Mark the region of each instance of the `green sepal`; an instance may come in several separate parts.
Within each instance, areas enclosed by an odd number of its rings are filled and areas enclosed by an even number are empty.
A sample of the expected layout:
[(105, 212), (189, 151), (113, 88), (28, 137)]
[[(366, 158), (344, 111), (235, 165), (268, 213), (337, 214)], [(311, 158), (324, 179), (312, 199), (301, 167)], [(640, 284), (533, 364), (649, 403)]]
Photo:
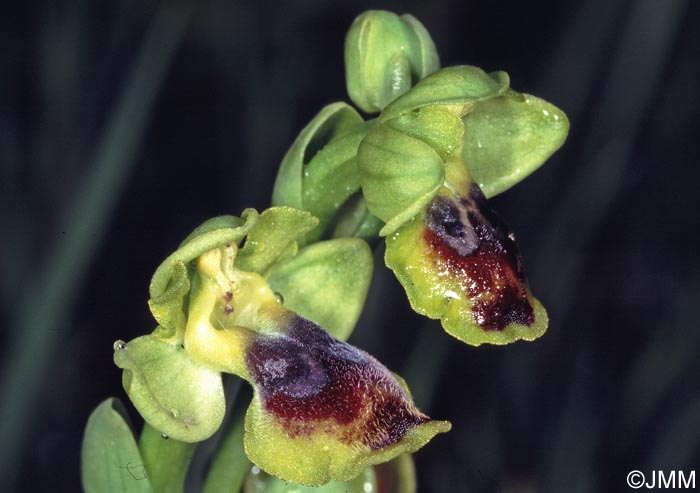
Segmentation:
[(369, 212), (365, 200), (360, 192), (349, 199), (339, 213), (331, 238), (351, 237), (365, 240), (371, 247), (375, 245), (378, 239), (379, 233), (385, 223)]
[(439, 68), (439, 60), (435, 46), (427, 31), (418, 20), (409, 15), (399, 16), (391, 12), (379, 10), (369, 10), (357, 17), (349, 29), (345, 43), (345, 56), (346, 84), (350, 98), (359, 108), (368, 113), (378, 112), (409, 89), (414, 82), (422, 79)]
[(153, 276), (149, 288), (150, 297), (149, 304), (151, 311), (159, 326), (153, 335), (159, 338), (176, 344), (182, 341), (186, 321), (184, 304), (189, 291), (192, 273), (188, 265), (193, 260), (207, 251), (229, 243), (238, 244), (248, 233), (258, 220), (258, 213), (253, 209), (246, 209), (240, 218), (233, 216), (219, 216), (206, 221), (192, 232), (181, 244), (178, 249), (166, 258), (159, 266)]
[(267, 279), (271, 288), (282, 296), (285, 307), (322, 326), (332, 335), (338, 339), (345, 340), (349, 337), (362, 311), (371, 280), (373, 267), (373, 257), (368, 245), (360, 239), (341, 238), (317, 243), (301, 249), (295, 257), (275, 265)]
[(313, 229), (318, 225), (318, 219), (308, 212), (293, 208), (281, 206), (269, 208), (261, 213), (256, 223), (248, 232), (245, 243), (238, 253), (235, 259), (235, 265), (241, 269), (253, 272), (263, 273), (299, 238)]
[(347, 482), (331, 481), (322, 486), (314, 487), (300, 485), (287, 482), (266, 473), (253, 465), (249, 473), (244, 486), (243, 493), (364, 493), (377, 491), (377, 479), (374, 471), (374, 467), (367, 467), (355, 478)]
[(424, 238), (424, 230), (423, 213), (398, 229), (386, 242), (385, 263), (394, 273), (406, 292), (410, 304), (414, 311), (427, 317), (440, 320), (445, 331), (454, 337), (471, 345), (478, 346), (484, 343), (503, 345), (519, 340), (531, 341), (541, 336), (547, 330), (548, 318), (545, 309), (537, 299), (531, 297), (534, 314), (534, 322), (530, 326), (514, 323), (510, 323), (501, 330), (486, 330), (478, 325), (472, 313), (472, 301), (465, 289), (463, 282), (458, 279), (460, 273), (450, 271), (447, 267), (436, 264), (434, 255)]
[(421, 210), (443, 183), (445, 171), (445, 167), (439, 154), (434, 149), (424, 142), (384, 125), (377, 125), (371, 129), (360, 145), (358, 152), (358, 162), (360, 170), (363, 194), (369, 211), (383, 221), (392, 224), (381, 231), (383, 235), (410, 219)]
[(509, 87), (509, 76), (504, 72), (487, 73), (477, 67), (469, 66), (454, 66), (442, 69), (428, 76), (417, 84), (413, 88), (384, 109), (379, 118), (380, 122), (385, 122), (408, 112), (428, 106), (447, 106), (460, 116), (470, 109), (474, 104), (503, 94)]
[(220, 373), (192, 361), (183, 346), (170, 344), (148, 334), (126, 343), (119, 341), (115, 342), (114, 363), (123, 370), (123, 386), (135, 406), (144, 419), (153, 427), (170, 437), (185, 442), (197, 442), (208, 438), (219, 428), (224, 415), (225, 405), (222, 382)]
[(375, 122), (371, 121), (360, 124), (343, 134), (336, 137), (316, 153), (305, 168), (303, 184), (303, 207), (320, 219), (319, 227), (307, 235), (304, 239), (304, 243), (310, 243), (318, 240), (323, 237), (329, 224), (350, 196), (358, 192), (360, 188), (359, 172), (357, 166), (357, 155), (358, 147), (368, 130)]
[(280, 166), (273, 189), (272, 204), (276, 206), (284, 205), (304, 210), (303, 183), (305, 165), (310, 162), (314, 155), (336, 137), (345, 133), (364, 121), (354, 108), (343, 102), (337, 102), (324, 107), (307, 125), (298, 136), (284, 157)]
[(87, 493), (101, 493), (105, 492), (122, 493), (153, 493), (152, 487), (144, 467), (144, 463), (132, 430), (126, 410), (119, 399), (109, 398), (102, 402), (91, 414), (88, 420), (82, 444), (81, 457), (81, 477), (83, 490)]
[(472, 176), (482, 189), (487, 198), (494, 196), (508, 189), (522, 180), (543, 164), (565, 141), (569, 127), (569, 122), (563, 111), (546, 101), (531, 95), (522, 95), (519, 100), (509, 95), (491, 99), (481, 103), (464, 117), (465, 132), (463, 150), (463, 158)]

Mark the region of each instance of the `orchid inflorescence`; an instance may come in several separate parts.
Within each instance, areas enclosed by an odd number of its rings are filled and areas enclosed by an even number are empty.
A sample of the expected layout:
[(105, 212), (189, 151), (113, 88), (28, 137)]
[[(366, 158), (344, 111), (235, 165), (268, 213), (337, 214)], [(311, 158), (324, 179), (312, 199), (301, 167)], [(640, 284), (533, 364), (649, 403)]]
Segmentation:
[[(367, 353), (345, 342), (356, 324), (366, 298), (373, 269), (372, 246), (386, 239), (385, 262), (401, 283), (414, 311), (440, 321), (449, 335), (474, 346), (535, 339), (545, 332), (548, 322), (546, 310), (531, 294), (513, 233), (490, 206), (487, 199), (513, 186), (537, 168), (562, 145), (569, 127), (565, 114), (544, 100), (514, 91), (505, 72), (487, 73), (473, 66), (440, 67), (436, 49), (425, 27), (412, 16), (369, 10), (354, 20), (345, 42), (346, 82), (351, 101), (372, 118), (365, 119), (352, 106), (341, 102), (326, 106), (300, 133), (281, 163), (272, 196), (272, 207), (260, 212), (247, 208), (241, 215), (212, 218), (193, 231), (157, 269), (151, 282), (149, 306), (158, 325), (151, 334), (114, 344), (114, 361), (123, 371), (124, 388), (145, 422), (164, 436), (180, 442), (201, 442), (219, 430), (227, 412), (221, 373), (234, 374), (251, 384), (254, 394), (245, 414), (243, 442), (248, 459), (255, 465), (246, 484), (246, 491), (264, 491), (255, 484), (279, 480), (310, 486), (344, 483), (349, 492), (377, 482), (373, 466), (415, 451), (451, 426), (449, 422), (433, 420), (418, 410), (404, 381)], [(83, 482), (87, 491), (100, 491), (100, 467), (91, 462), (89, 448), (99, 446), (102, 407), (91, 417), (86, 434), (83, 457)], [(114, 410), (113, 400), (102, 405)]]

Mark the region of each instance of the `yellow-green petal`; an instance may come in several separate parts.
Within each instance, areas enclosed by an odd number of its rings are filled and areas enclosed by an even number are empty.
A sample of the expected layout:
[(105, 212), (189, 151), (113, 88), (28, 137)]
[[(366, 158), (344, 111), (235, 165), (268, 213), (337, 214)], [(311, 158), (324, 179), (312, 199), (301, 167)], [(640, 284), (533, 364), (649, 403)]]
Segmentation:
[(409, 91), (397, 99), (383, 110), (379, 118), (380, 122), (385, 122), (408, 112), (428, 106), (444, 106), (450, 108), (460, 116), (474, 104), (501, 95), (509, 89), (509, 80), (506, 72), (496, 72), (489, 74), (476, 67), (463, 65), (444, 68), (430, 75), (418, 83)]
[(318, 225), (318, 219), (308, 212), (290, 207), (281, 206), (267, 209), (261, 213), (258, 220), (248, 233), (244, 245), (238, 253), (235, 260), (236, 265), (244, 270), (261, 273), (266, 271), (296, 240), (313, 229)]
[(461, 150), (464, 129), (464, 125), (460, 117), (445, 107), (437, 106), (429, 106), (399, 116), (393, 119), (386, 121), (385, 125), (397, 131), (422, 141), (436, 151), (442, 160), (447, 160), (449, 156)]

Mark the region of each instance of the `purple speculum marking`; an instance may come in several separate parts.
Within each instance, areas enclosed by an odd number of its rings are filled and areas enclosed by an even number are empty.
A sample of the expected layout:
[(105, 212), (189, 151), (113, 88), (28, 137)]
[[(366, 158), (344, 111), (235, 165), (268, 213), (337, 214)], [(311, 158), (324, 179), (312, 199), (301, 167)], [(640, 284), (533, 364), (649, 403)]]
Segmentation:
[(247, 354), (247, 363), (265, 409), (281, 421), (291, 436), (307, 435), (315, 432), (321, 423), (332, 423), (332, 429), (326, 429), (341, 441), (347, 443), (361, 443), (374, 450), (399, 442), (409, 429), (430, 419), (417, 410), (404, 390), (386, 368), (368, 354), (331, 336), (319, 326), (301, 317), (295, 317), (292, 327), (285, 335), (261, 336), (253, 342)]
[(528, 290), (526, 277), (514, 236), (507, 225), (491, 208), (479, 187), (473, 184), (467, 197), (461, 197), (456, 201), (446, 196), (437, 195), (429, 205), (425, 217), (424, 239), (435, 254), (436, 263), (442, 263), (472, 299), (472, 312), (478, 325), (486, 330), (503, 330), (508, 324), (513, 323), (529, 326), (534, 323), (534, 312)]

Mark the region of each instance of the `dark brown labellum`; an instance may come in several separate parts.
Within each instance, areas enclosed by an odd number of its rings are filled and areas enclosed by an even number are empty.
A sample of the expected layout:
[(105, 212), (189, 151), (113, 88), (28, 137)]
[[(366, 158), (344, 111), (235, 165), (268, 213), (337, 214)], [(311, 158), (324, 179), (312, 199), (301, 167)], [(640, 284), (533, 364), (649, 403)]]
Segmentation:
[(487, 330), (503, 330), (510, 322), (529, 326), (535, 321), (532, 301), (528, 291), (527, 281), (514, 236), (505, 223), (491, 208), (478, 186), (473, 184), (467, 197), (460, 197), (458, 201), (443, 195), (436, 196), (428, 207), (425, 217), (424, 239), (434, 253), (436, 262), (446, 268), (472, 300), (472, 312), (478, 325)]
[(297, 316), (292, 326), (286, 335), (262, 336), (251, 345), (247, 357), (248, 366), (266, 410), (283, 422), (291, 436), (318, 432), (317, 425), (322, 422), (335, 422), (338, 426), (328, 432), (338, 434), (338, 439), (347, 443), (360, 442), (372, 449), (379, 449), (399, 441), (409, 429), (430, 419), (417, 410), (402, 387), (385, 367), (368, 354), (344, 342), (335, 339), (316, 324)]

